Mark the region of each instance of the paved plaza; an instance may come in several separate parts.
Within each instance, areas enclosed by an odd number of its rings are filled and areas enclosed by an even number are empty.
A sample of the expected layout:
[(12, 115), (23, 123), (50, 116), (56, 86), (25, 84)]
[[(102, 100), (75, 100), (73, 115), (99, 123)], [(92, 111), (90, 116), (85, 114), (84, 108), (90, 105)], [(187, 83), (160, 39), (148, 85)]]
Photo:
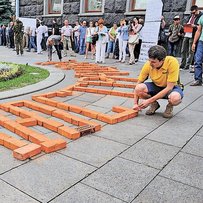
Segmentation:
[[(39, 202), (64, 203), (157, 203), (203, 203), (203, 87), (194, 87), (188, 86), (193, 80), (193, 75), (187, 71), (181, 71), (181, 81), (185, 86), (183, 103), (174, 108), (174, 118), (166, 119), (161, 116), (168, 101), (160, 100), (161, 107), (154, 116), (146, 116), (144, 110), (136, 117), (111, 125), (101, 121), (97, 121), (102, 127), (100, 131), (86, 135), (75, 140), (68, 139), (51, 130), (38, 126), (32, 127), (51, 139), (61, 139), (67, 142), (67, 148), (48, 154), (43, 152), (39, 155), (23, 161), (13, 158), (12, 151), (0, 145), (0, 203), (35, 203)], [(0, 94), (0, 104), (18, 101), (32, 101), (32, 96), (63, 89), (77, 82), (78, 78), (74, 77), (74, 70), (64, 70), (50, 66), (42, 66), (51, 72), (49, 78), (39, 83), (16, 90), (5, 91)], [(113, 106), (120, 106), (131, 109), (133, 105), (133, 98), (80, 92), (73, 96), (58, 98), (62, 102), (90, 109), (110, 115)], [(16, 56), (16, 52), (0, 46), (0, 61), (12, 62), (33, 65), (37, 62), (47, 61), (47, 53), (40, 55), (25, 52), (24, 56)], [(119, 63), (112, 59), (107, 59), (105, 65), (115, 67), (122, 72), (129, 72), (129, 78), (137, 78), (142, 67), (142, 62), (132, 66)], [(0, 126), (0, 132), (19, 139), (19, 136)], [(132, 92), (132, 89), (117, 87), (104, 87), (109, 90)], [(0, 109), (0, 115), (6, 116), (14, 121), (17, 117)], [(70, 58), (80, 62), (84, 61), (84, 55)], [(49, 115), (40, 113), (43, 118), (54, 119)], [(92, 59), (86, 59), (90, 63), (94, 63)], [(80, 117), (86, 119), (90, 119), (84, 116)], [(55, 122), (61, 120), (54, 118)]]

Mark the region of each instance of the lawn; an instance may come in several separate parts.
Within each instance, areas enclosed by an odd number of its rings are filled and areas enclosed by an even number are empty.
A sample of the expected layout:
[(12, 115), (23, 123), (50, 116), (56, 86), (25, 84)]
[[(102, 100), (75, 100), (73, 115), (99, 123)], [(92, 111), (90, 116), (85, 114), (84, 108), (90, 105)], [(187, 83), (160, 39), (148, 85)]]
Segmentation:
[(35, 67), (27, 65), (18, 64), (23, 72), (21, 75), (15, 78), (5, 81), (0, 81), (0, 89), (1, 93), (2, 91), (14, 89), (19, 88), (32, 84), (34, 84), (41, 81), (45, 79), (49, 76), (49, 72), (47, 70), (37, 67)]

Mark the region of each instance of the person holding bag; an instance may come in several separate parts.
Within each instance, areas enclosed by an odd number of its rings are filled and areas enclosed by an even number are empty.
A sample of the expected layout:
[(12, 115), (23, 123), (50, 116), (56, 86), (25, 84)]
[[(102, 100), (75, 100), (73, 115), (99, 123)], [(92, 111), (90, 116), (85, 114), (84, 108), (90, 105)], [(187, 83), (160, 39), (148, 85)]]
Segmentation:
[(134, 51), (136, 44), (140, 43), (139, 42), (139, 31), (141, 30), (142, 26), (142, 25), (138, 23), (138, 19), (136, 18), (134, 18), (132, 23), (130, 24), (129, 31), (129, 39), (128, 43), (130, 55), (129, 65), (131, 65), (135, 63), (135, 58)]

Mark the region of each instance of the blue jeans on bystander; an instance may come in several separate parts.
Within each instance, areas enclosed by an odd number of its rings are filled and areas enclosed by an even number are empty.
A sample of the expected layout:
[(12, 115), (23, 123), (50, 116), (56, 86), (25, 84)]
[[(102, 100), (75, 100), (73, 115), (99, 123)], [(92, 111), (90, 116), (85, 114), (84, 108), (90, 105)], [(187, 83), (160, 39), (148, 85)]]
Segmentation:
[(202, 82), (202, 71), (203, 55), (203, 41), (199, 40), (199, 42), (198, 42), (196, 51), (195, 56), (195, 74), (194, 76), (196, 81), (198, 81)]

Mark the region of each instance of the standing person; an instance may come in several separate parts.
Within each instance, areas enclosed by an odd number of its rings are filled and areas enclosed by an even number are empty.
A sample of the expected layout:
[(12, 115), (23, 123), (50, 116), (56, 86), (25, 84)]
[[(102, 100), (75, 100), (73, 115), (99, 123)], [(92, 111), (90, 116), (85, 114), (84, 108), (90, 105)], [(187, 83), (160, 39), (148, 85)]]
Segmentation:
[(25, 27), (23, 37), (23, 47), (28, 49), (27, 50), (29, 49), (29, 37), (30, 27)]
[(180, 68), (183, 69), (189, 69), (192, 64), (194, 56), (194, 52), (192, 50), (192, 46), (195, 34), (197, 30), (198, 24), (197, 26), (198, 21), (200, 18), (202, 14), (202, 12), (197, 9), (199, 8), (195, 5), (191, 7), (191, 15), (190, 15), (186, 25), (187, 25), (191, 27), (191, 31), (189, 32), (185, 32), (185, 33), (182, 45), (181, 52), (181, 63)]
[(98, 39), (96, 43), (96, 63), (105, 63), (105, 52), (107, 40), (108, 35), (107, 33), (108, 31), (106, 26), (104, 26), (104, 21), (103, 19), (99, 19), (98, 23), (98, 27), (96, 28), (96, 32), (98, 35)]
[(78, 53), (79, 51), (79, 30), (80, 26), (78, 21), (76, 21), (75, 24), (75, 26), (73, 30), (74, 36), (75, 51), (75, 53)]
[(125, 63), (126, 55), (126, 50), (129, 37), (128, 26), (127, 27), (126, 22), (123, 18), (123, 21), (122, 19), (120, 23), (121, 23), (120, 29), (119, 27), (118, 32), (120, 33), (119, 42), (119, 62)]
[(13, 28), (15, 40), (15, 44), (16, 50), (17, 55), (19, 55), (19, 52), (22, 56), (23, 54), (23, 24), (18, 18), (15, 22), (14, 28)]
[[(173, 117), (173, 107), (178, 105), (181, 103), (183, 96), (183, 92), (181, 88), (178, 84), (179, 76), (179, 64), (176, 58), (171, 56), (167, 56), (166, 50), (161, 45), (157, 45), (149, 48), (148, 54), (149, 60), (145, 64), (142, 69), (138, 78), (138, 83), (136, 86), (135, 90), (134, 105), (133, 109), (138, 111), (146, 108), (149, 106), (151, 107), (146, 111), (146, 115), (151, 115), (155, 114), (156, 110), (161, 107), (157, 101), (160, 99), (168, 99), (168, 103), (166, 107), (165, 111), (163, 115), (164, 118), (169, 118)], [(149, 76), (152, 82), (145, 82)], [(140, 104), (139, 103), (139, 99), (145, 99)]]
[(82, 24), (82, 26), (80, 26), (79, 31), (80, 35), (79, 36), (79, 53), (80, 55), (84, 55), (85, 53), (85, 39), (87, 27), (86, 25), (86, 21), (83, 21)]
[(64, 25), (61, 30), (61, 39), (63, 43), (63, 53), (65, 58), (67, 55), (67, 50), (71, 49), (70, 48), (72, 49), (71, 39), (73, 32), (72, 26), (69, 25), (69, 21), (67, 20), (65, 20), (64, 23)]
[(95, 32), (95, 28), (93, 23), (91, 20), (89, 26), (86, 30), (86, 46), (85, 59), (87, 59), (88, 55), (89, 48), (91, 45), (91, 50), (92, 56), (91, 58), (93, 59), (95, 51), (95, 47), (96, 46), (92, 45), (92, 36), (93, 36)]
[(114, 22), (113, 27), (111, 27), (108, 33), (109, 37), (107, 52), (107, 57), (105, 58), (109, 58), (110, 53), (113, 53), (113, 59), (114, 57), (114, 52), (115, 48), (116, 38), (117, 33), (116, 32), (117, 28), (117, 24), (115, 23)]
[(57, 23), (57, 21), (55, 18), (52, 22), (52, 35), (60, 35), (59, 26)]
[(41, 44), (43, 37), (43, 36), (45, 32), (44, 28), (43, 24), (44, 26), (43, 22), (40, 22), (40, 26), (38, 27), (36, 31), (37, 35), (37, 54), (42, 54), (42, 48)]
[(10, 42), (10, 48), (14, 48), (15, 47), (14, 44), (14, 33), (13, 29), (14, 27), (14, 23), (12, 22), (10, 22), (9, 36)]
[(2, 25), (0, 25), (0, 47), (2, 44), (2, 34), (3, 30), (2, 29)]
[(41, 46), (42, 46), (43, 51), (46, 51), (47, 49), (47, 40), (49, 35), (48, 34), (48, 27), (45, 25), (43, 25), (44, 29), (43, 39), (42, 42)]
[[(138, 23), (138, 18), (134, 18), (132, 23), (130, 24), (129, 31), (129, 44), (128, 42), (130, 55), (129, 65), (131, 65), (135, 63), (135, 57), (134, 52), (136, 44), (140, 43), (139, 42), (139, 33), (142, 27), (142, 25)], [(136, 55), (136, 60), (138, 60), (137, 56)]]
[(53, 46), (54, 46), (57, 52), (58, 57), (61, 62), (62, 58), (61, 51), (59, 47), (59, 46), (61, 42), (61, 36), (59, 35), (51, 35), (47, 40), (48, 57), (48, 61), (52, 61)]
[(203, 70), (202, 72), (203, 56), (203, 15), (202, 15), (199, 20), (198, 23), (198, 28), (195, 35), (192, 47), (192, 51), (194, 52), (196, 48), (195, 57), (195, 72), (194, 77), (195, 81), (189, 86), (202, 86), (202, 76)]
[(2, 27), (2, 45), (5, 46), (6, 46), (7, 42), (6, 41), (6, 27), (4, 24)]
[(166, 34), (165, 31), (166, 22), (165, 21), (164, 16), (161, 16), (160, 31), (159, 32), (158, 45), (164, 46), (167, 40)]
[(29, 43), (29, 47), (28, 52), (30, 52), (33, 47), (36, 53), (37, 51), (37, 47), (35, 43), (36, 33), (36, 28), (35, 27), (31, 27), (29, 34), (29, 39), (30, 39)]
[(8, 24), (8, 26), (6, 28), (6, 46), (9, 47), (10, 47), (10, 41), (9, 34), (10, 24)]
[(179, 44), (180, 44), (180, 40), (182, 36), (183, 38), (184, 32), (183, 26), (180, 23), (180, 16), (178, 15), (173, 18), (173, 24), (171, 24), (169, 28), (169, 32), (168, 47), (169, 55), (174, 56), (176, 55), (176, 51)]

